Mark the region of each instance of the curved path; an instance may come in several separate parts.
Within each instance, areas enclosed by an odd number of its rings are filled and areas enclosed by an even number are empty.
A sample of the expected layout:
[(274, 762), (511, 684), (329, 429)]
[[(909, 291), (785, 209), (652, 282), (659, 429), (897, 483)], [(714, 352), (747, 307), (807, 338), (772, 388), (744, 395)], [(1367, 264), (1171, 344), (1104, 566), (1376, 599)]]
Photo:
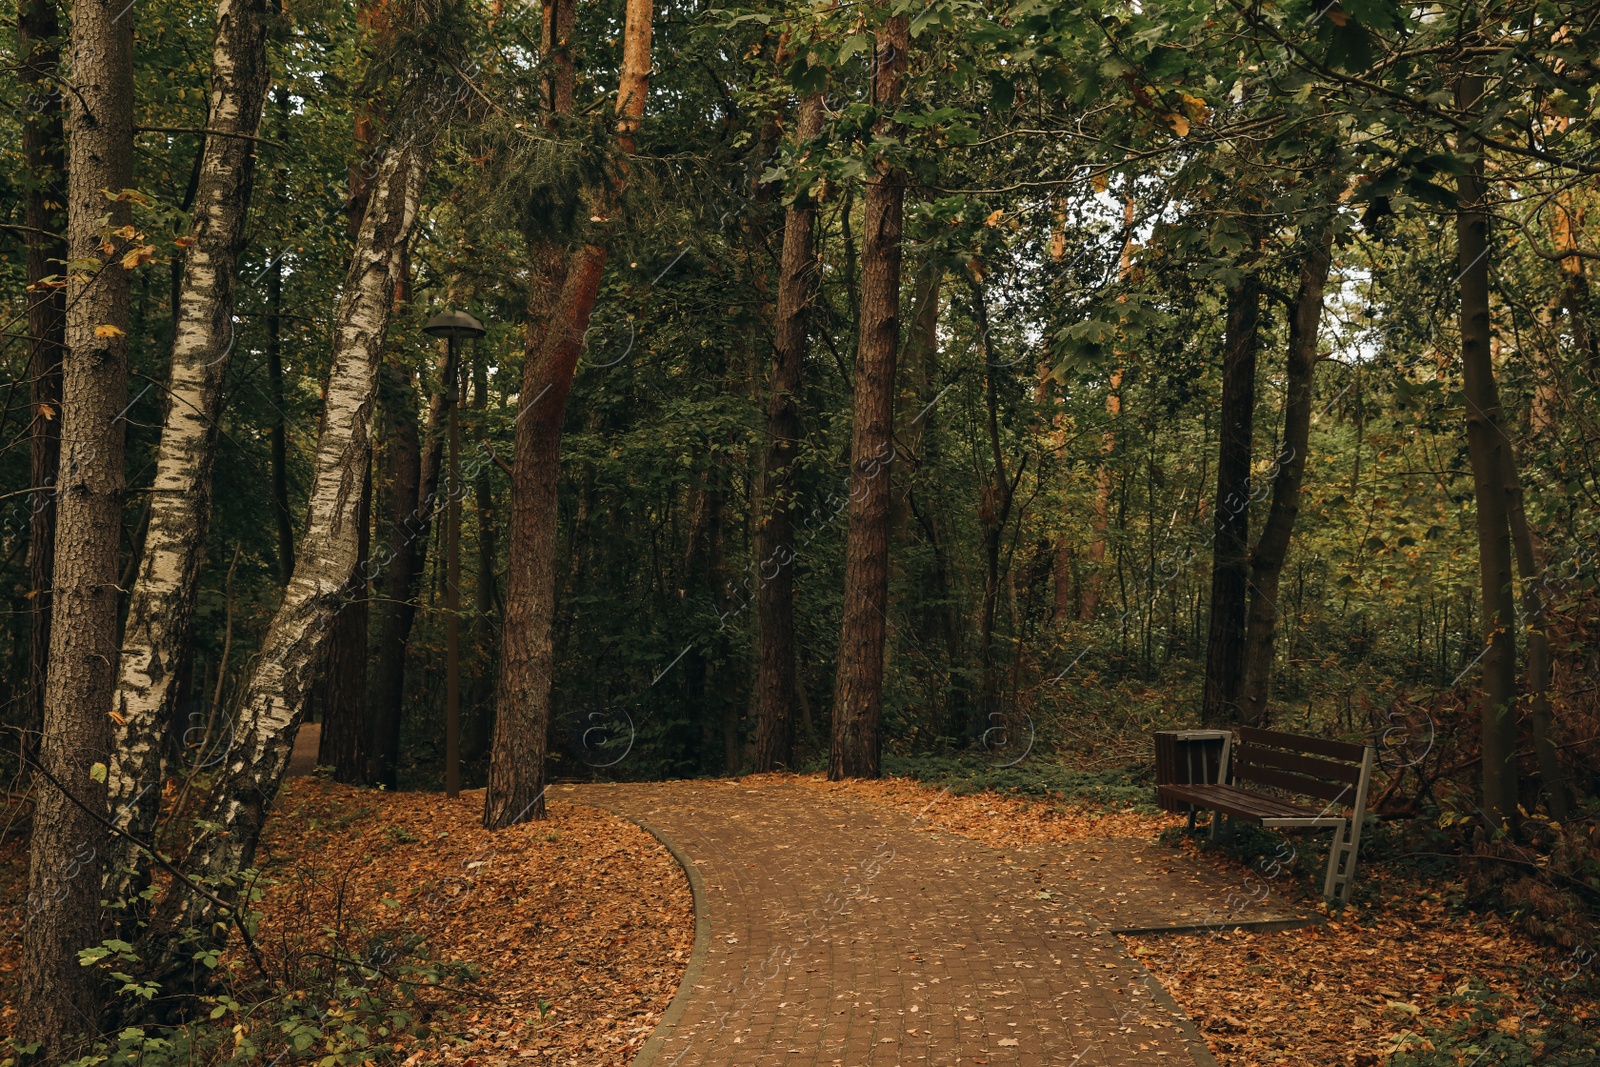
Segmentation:
[(636, 820), (669, 843), (691, 874), (698, 918), (696, 950), (678, 996), (635, 1063), (652, 1067), (812, 1067), (953, 1067), (957, 1064), (1075, 1065), (1214, 1064), (1192, 1026), (1155, 980), (1102, 924), (1022, 854), (1002, 852), (968, 838), (919, 828), (914, 818), (874, 805), (787, 786), (695, 781), (677, 783), (556, 786), (551, 793), (604, 807)]

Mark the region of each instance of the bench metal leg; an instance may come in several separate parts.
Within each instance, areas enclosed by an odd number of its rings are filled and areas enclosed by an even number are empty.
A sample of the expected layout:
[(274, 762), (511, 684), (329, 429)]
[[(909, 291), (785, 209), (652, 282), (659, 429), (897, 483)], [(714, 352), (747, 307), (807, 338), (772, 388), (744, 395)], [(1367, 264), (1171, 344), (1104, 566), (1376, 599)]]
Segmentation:
[(1349, 889), (1354, 877), (1359, 836), (1359, 828), (1351, 829), (1349, 821), (1335, 829), (1331, 847), (1323, 894), (1329, 901), (1348, 902)]

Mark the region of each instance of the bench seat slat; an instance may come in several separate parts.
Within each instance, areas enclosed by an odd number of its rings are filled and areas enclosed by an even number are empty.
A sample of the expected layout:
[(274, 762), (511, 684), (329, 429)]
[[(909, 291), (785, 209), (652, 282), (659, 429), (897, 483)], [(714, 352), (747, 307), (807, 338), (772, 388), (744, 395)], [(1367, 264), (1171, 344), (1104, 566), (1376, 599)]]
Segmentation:
[(1160, 795), (1171, 800), (1213, 810), (1259, 823), (1263, 818), (1315, 818), (1319, 813), (1316, 809), (1227, 785), (1161, 785), (1159, 789)]
[(1257, 744), (1267, 747), (1318, 755), (1358, 764), (1364, 759), (1365, 747), (1359, 744), (1242, 726), (1238, 730), (1241, 742)]

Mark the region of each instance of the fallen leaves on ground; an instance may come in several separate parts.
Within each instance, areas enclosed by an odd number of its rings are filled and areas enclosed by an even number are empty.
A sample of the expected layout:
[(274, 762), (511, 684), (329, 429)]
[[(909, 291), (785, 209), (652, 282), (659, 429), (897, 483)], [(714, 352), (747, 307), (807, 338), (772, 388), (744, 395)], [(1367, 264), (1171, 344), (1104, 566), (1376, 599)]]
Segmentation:
[(907, 778), (830, 782), (821, 774), (803, 775), (774, 774), (747, 776), (745, 782), (786, 782), (826, 794), (853, 797), (917, 816), (920, 827), (958, 833), (1002, 849), (1032, 845), (1127, 837), (1153, 839), (1164, 829), (1184, 823), (1184, 816), (1125, 808), (1106, 808), (1059, 799), (1005, 796), (993, 793), (960, 794)]
[(1568, 953), (1534, 944), (1519, 929), (1500, 917), (1463, 914), (1430, 899), (1403, 899), (1368, 908), (1349, 910), (1325, 927), (1275, 932), (1240, 931), (1204, 936), (1123, 937), (1124, 944), (1150, 969), (1197, 1024), (1223, 1064), (1233, 1067), (1273, 1064), (1322, 1065), (1377, 1064), (1404, 1041), (1426, 1041), (1425, 1031), (1450, 1028), (1467, 1014), (1465, 1005), (1451, 1002), (1454, 995), (1478, 984), (1493, 994), (1501, 1031), (1540, 1030), (1562, 1017), (1590, 1029), (1600, 1016), (1600, 1004), (1577, 983), (1563, 990), (1561, 979), (1572, 971)]
[[(1461, 995), (1471, 987), (1484, 993), (1500, 1019), (1485, 1025), (1504, 1034), (1538, 1031), (1561, 1019), (1593, 1032), (1600, 1019), (1600, 1000), (1581, 957), (1535, 942), (1518, 926), (1499, 916), (1465, 912), (1444, 902), (1438, 887), (1411, 885), (1374, 903), (1350, 905), (1324, 927), (1266, 932), (1123, 936), (1124, 947), (1149, 968), (1199, 1028), (1223, 1067), (1363, 1067), (1383, 1063), (1398, 1046), (1427, 1047), (1426, 1032), (1463, 1025), (1472, 1010)], [(820, 775), (756, 776), (886, 806), (918, 817), (926, 826), (969, 836), (999, 848), (1124, 837), (1154, 840), (1164, 829), (1184, 823), (1181, 816), (983, 793), (955, 794), (911, 779), (829, 782)], [(1215, 864), (1235, 874), (1241, 887), (1261, 883), (1245, 865), (1185, 845), (1197, 862)]]
[[(383, 793), (297, 777), (279, 795), (258, 856), (266, 890), (258, 939), (267, 957), (279, 965), (312, 948), (335, 926), (358, 953), (366, 940), (405, 933), (423, 933), (430, 958), (468, 963), (478, 968), (478, 980), (459, 987), (433, 1016), (428, 1037), (403, 1037), (396, 1051), (407, 1064), (551, 1064), (560, 1067), (620, 1067), (631, 1062), (677, 990), (694, 938), (693, 906), (686, 878), (667, 850), (634, 823), (591, 807), (551, 801), (548, 820), (491, 832), (481, 827), (482, 791), (465, 792), (455, 801), (434, 793)], [(19, 901), (26, 882), (26, 844), (11, 836), (2, 857), (7, 908)], [(6, 1030), (17, 967), (17, 942), (7, 938), (0, 949), (0, 1023)]]
[(288, 787), (264, 841), (264, 873), (281, 883), (264, 901), (263, 939), (303, 921), (302, 915), (332, 914), (338, 883), (343, 882), (343, 908), (356, 909), (372, 924), (426, 932), (434, 955), (480, 967), (478, 987), (490, 997), (468, 1005), (416, 1054), (416, 1062), (491, 1064), (537, 1062), (594, 1067), (629, 1064), (676, 992), (694, 940), (694, 914), (686, 877), (666, 849), (636, 824), (594, 808), (552, 801), (547, 820), (490, 833), (481, 826), (482, 791), (465, 792), (455, 801), (433, 793), (378, 794), (301, 777)]

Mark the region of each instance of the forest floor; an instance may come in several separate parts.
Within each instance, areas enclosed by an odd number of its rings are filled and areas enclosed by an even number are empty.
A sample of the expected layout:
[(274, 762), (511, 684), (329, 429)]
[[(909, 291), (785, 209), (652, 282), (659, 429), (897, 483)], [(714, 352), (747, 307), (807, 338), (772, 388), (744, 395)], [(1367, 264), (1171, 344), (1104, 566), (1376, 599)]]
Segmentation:
[[(676, 992), (695, 936), (693, 906), (685, 875), (666, 849), (634, 823), (591, 807), (554, 801), (547, 820), (491, 834), (481, 826), (482, 790), (465, 792), (455, 802), (433, 793), (378, 793), (302, 776), (289, 780), (277, 801), (258, 857), (265, 891), (258, 939), (270, 968), (293, 978), (317, 953), (330, 951), (365, 958), (383, 945), (417, 932), (427, 937), (420, 949), (432, 961), (465, 961), (477, 971), (475, 981), (455, 980), (450, 992), (420, 988), (413, 1013), (425, 1026), (397, 1037), (391, 1062), (489, 1064), (535, 1062), (616, 1067), (629, 1064)], [(13, 832), (0, 841), (0, 914), (11, 914), (26, 893), (27, 835)], [(8, 922), (0, 946), (0, 1034), (12, 1033), (20, 924)]]
[[(1213, 930), (1205, 933), (1122, 936), (1130, 952), (1153, 972), (1196, 1024), (1223, 1067), (1252, 1067), (1271, 1064), (1341, 1067), (1394, 1062), (1468, 1064), (1543, 1062), (1578, 1065), (1600, 1062), (1600, 987), (1589, 958), (1538, 942), (1505, 917), (1467, 910), (1453, 897), (1459, 886), (1363, 861), (1355, 902), (1334, 915), (1315, 897), (1326, 847), (1322, 833), (1293, 838), (1318, 871), (1295, 886), (1274, 883), (1274, 891), (1292, 891), (1329, 920), (1323, 925), (1277, 931)], [(961, 833), (1002, 849), (1071, 845), (1107, 838), (1154, 838), (1183, 820), (1163, 813), (989, 793), (940, 796), (938, 787), (904, 778), (836, 784), (812, 775), (795, 781), (824, 793), (841, 791), (910, 813), (922, 812), (921, 829)], [(1215, 866), (1247, 893), (1264, 881), (1259, 870), (1183, 837), (1176, 846)], [(1434, 1059), (1431, 1052), (1445, 1049), (1473, 1051)]]
[[(549, 820), (489, 835), (480, 825), (481, 790), (452, 801), (430, 793), (385, 794), (339, 786), (311, 777), (291, 780), (280, 798), (259, 858), (266, 881), (261, 940), (271, 959), (285, 967), (319, 940), (333, 939), (351, 954), (402, 931), (421, 931), (434, 958), (471, 962), (477, 979), (434, 1007), (431, 1032), (399, 1038), (396, 1061), (485, 1065), (528, 1061), (587, 1067), (629, 1064), (676, 993), (695, 938), (693, 908), (684, 875), (663, 845), (628, 820), (570, 799), (589, 787), (553, 794)], [(1387, 1063), (1471, 1063), (1474, 1057), (1432, 1059), (1429, 1048), (1484, 1049), (1482, 1062), (1514, 1062), (1512, 1046), (1557, 1064), (1599, 1062), (1573, 1055), (1561, 1022), (1592, 1033), (1600, 1029), (1600, 992), (1592, 969), (1566, 952), (1538, 943), (1507, 919), (1466, 909), (1447, 885), (1380, 866), (1364, 866), (1356, 902), (1318, 925), (1300, 929), (1122, 936), (1123, 948), (1161, 980), (1225, 1067), (1288, 1064), (1334, 1067)], [(1066, 877), (1106, 841), (1153, 843), (1214, 870), (1223, 883), (1249, 886), (1253, 868), (1175, 832), (1180, 819), (1140, 808), (988, 793), (959, 794), (907, 779), (833, 784), (818, 776), (751, 776), (728, 784), (752, 788), (778, 784), (914, 815), (916, 831), (959, 834), (1029, 861), (1052, 855)], [(8, 917), (0, 944), (0, 1033), (10, 1032), (26, 871), (26, 828), (7, 818), (0, 844), (0, 913)], [(1291, 871), (1272, 890), (1320, 913), (1312, 879)], [(1319, 838), (1299, 838), (1313, 862), (1324, 846)]]

